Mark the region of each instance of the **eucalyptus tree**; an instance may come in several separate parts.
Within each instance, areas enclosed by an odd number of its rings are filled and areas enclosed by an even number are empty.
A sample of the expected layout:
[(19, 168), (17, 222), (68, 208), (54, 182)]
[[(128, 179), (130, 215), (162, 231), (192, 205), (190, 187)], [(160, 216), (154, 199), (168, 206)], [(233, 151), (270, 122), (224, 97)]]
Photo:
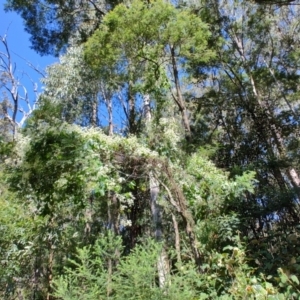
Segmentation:
[(95, 71), (102, 75), (106, 73), (106, 77), (117, 76), (119, 84), (125, 86), (127, 90), (129, 132), (134, 132), (136, 123), (136, 109), (138, 93), (151, 95), (154, 101), (158, 93), (164, 93), (169, 91), (180, 114), (186, 134), (190, 136), (190, 122), (188, 118), (187, 105), (183, 96), (182, 87), (184, 74), (191, 62), (205, 63), (214, 56), (214, 52), (210, 50), (207, 43), (210, 33), (206, 24), (198, 17), (187, 10), (176, 9), (173, 5), (160, 1), (156, 1), (148, 4), (140, 1), (133, 1), (129, 6), (119, 5), (104, 17), (102, 25), (87, 42), (85, 48), (85, 56), (87, 61)]
[(47, 68), (47, 75), (43, 80), (45, 86), (41, 101), (49, 101), (54, 105), (60, 107), (60, 116), (57, 117), (70, 123), (76, 122), (80, 124), (89, 124), (94, 126), (98, 126), (98, 111), (99, 101), (98, 94), (100, 89), (100, 85), (92, 70), (86, 65), (82, 55), (82, 47), (73, 46), (69, 48), (65, 54), (60, 57), (60, 61), (52, 65)]
[[(243, 232), (252, 239), (256, 240), (263, 236), (268, 236), (268, 252), (272, 253), (274, 244), (271, 240), (275, 229), (286, 240), (286, 231), (295, 230), (294, 225), (299, 223), (299, 156), (295, 147), (299, 140), (299, 57), (298, 52), (299, 38), (298, 29), (299, 6), (265, 7), (246, 1), (239, 1), (237, 6), (226, 2), (207, 1), (207, 6), (215, 13), (208, 16), (206, 8), (199, 12), (208, 20), (214, 19), (215, 35), (223, 35), (224, 45), (218, 49), (219, 62), (212, 71), (206, 86), (207, 93), (199, 100), (199, 112), (212, 116), (210, 122), (216, 130), (214, 136), (222, 144), (215, 157), (217, 165), (231, 171), (233, 175), (245, 170), (256, 170), (257, 176), (256, 194), (248, 196), (246, 202), (237, 203), (229, 208), (240, 212), (244, 219)], [(280, 262), (273, 261), (268, 267), (274, 271)], [(279, 260), (290, 260), (281, 255)], [(281, 249), (278, 253), (287, 245), (283, 244)]]

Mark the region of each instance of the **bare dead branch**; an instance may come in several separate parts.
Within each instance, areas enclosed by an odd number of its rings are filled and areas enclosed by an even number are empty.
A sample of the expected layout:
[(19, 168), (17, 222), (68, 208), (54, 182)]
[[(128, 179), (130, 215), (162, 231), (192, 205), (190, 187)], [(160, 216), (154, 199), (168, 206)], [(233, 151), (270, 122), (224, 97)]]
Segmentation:
[[(27, 88), (21, 83), (16, 75), (16, 64), (13, 60), (11, 53), (13, 53), (22, 59), (35, 71), (39, 74), (45, 77), (45, 76), (40, 70), (27, 60), (22, 57), (14, 52), (10, 50), (9, 46), (6, 33), (4, 36), (0, 36), (0, 43), (4, 49), (0, 53), (0, 88), (4, 93), (4, 97), (1, 102), (6, 101), (10, 103), (8, 105), (2, 105), (1, 117), (9, 121), (12, 125), (13, 139), (17, 138), (16, 137), (17, 129), (23, 126), (24, 123), (29, 116), (33, 111), (35, 107), (36, 102), (38, 98), (37, 90), (37, 86), (26, 72), (22, 72), (29, 78), (33, 85), (33, 91), (35, 94), (35, 100), (30, 102), (29, 94)], [(19, 117), (18, 113), (22, 114), (21, 115), (19, 123), (18, 121)], [(22, 102), (26, 107), (21, 106)]]

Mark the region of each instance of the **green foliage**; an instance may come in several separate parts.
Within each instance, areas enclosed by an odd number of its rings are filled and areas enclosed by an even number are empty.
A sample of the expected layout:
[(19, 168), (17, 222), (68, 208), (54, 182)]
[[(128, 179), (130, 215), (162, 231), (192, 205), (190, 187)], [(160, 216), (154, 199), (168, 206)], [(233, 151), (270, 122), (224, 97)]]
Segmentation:
[[(41, 1), (37, 0), (29, 2), (27, 1), (7, 0), (5, 5), (6, 10), (15, 12), (21, 15), (24, 21), (24, 25), (26, 30), (31, 36), (30, 40), (34, 49), (41, 54), (47, 54), (58, 55), (74, 39), (78, 42), (84, 41), (97, 27), (101, 18), (106, 12), (103, 2), (95, 1), (93, 3), (82, 1), (73, 1), (65, 2), (49, 0)], [(116, 1), (109, 1), (109, 5), (114, 5)]]
[[(67, 268), (65, 274), (54, 281), (54, 295), (60, 299), (96, 299), (162, 299), (251, 299), (291, 299), (292, 294), (291, 290), (285, 294), (289, 298), (282, 298), (284, 294), (277, 292), (273, 285), (262, 278), (253, 275), (253, 271), (245, 262), (245, 253), (242, 247), (224, 247), (224, 253), (211, 252), (208, 263), (203, 265), (203, 273), (199, 274), (191, 264), (181, 264), (179, 268), (168, 276), (168, 280), (163, 289), (159, 287), (157, 281), (157, 261), (163, 246), (147, 239), (144, 245), (137, 246), (129, 255), (120, 259), (114, 255), (120, 250), (120, 241), (109, 233), (107, 237), (100, 237), (94, 247), (79, 249), (76, 261), (72, 260), (72, 267)], [(114, 272), (111, 279), (104, 259), (117, 259)], [(289, 278), (281, 276), (282, 287), (288, 281), (292, 284), (298, 284), (296, 276)]]
[(63, 114), (63, 108), (61, 103), (53, 103), (55, 102), (42, 95), (39, 100), (39, 104), (32, 114), (31, 117), (26, 120), (26, 124), (24, 130), (23, 128), (23, 133), (27, 134), (28, 135), (31, 133), (35, 133), (36, 129), (36, 127), (41, 124), (39, 123), (46, 124), (56, 126), (62, 123), (61, 117)]
[(280, 268), (279, 267), (278, 272), (279, 278), (276, 278), (279, 283), (279, 287), (282, 291), (281, 298), (279, 299), (299, 299), (300, 295), (300, 286), (298, 277), (294, 274), (288, 275)]
[(136, 84), (136, 91), (147, 93), (155, 92), (155, 89), (168, 89), (171, 83), (166, 73), (165, 63), (171, 64), (170, 53), (172, 47), (176, 48), (176, 56), (183, 66), (188, 67), (189, 61), (206, 62), (214, 56), (214, 52), (207, 47), (207, 40), (210, 35), (207, 25), (202, 22), (201, 19), (187, 10), (178, 10), (171, 4), (161, 1), (154, 1), (149, 4), (141, 1), (133, 1), (129, 7), (123, 4), (119, 5), (105, 16), (102, 25), (87, 42), (85, 46), (85, 57), (90, 66), (97, 71), (102, 77), (106, 72), (108, 76), (114, 75), (127, 80)]
[[(217, 217), (221, 212), (231, 201), (242, 198), (245, 192), (253, 192), (253, 186), (255, 174), (254, 172), (246, 172), (241, 176), (237, 176), (235, 180), (229, 181), (228, 179), (228, 175), (215, 167), (213, 163), (208, 160), (200, 154), (193, 154), (189, 159), (187, 167), (188, 177), (187, 182), (192, 183), (187, 185), (184, 189), (190, 202), (191, 207), (195, 207), (196, 211), (195, 212), (196, 216), (200, 218), (200, 220), (208, 214), (214, 213)], [(199, 216), (197, 211), (201, 214)], [(206, 210), (202, 210), (203, 207)]]
[[(14, 194), (9, 192), (3, 184), (1, 186), (0, 209), (0, 217), (1, 221), (0, 226), (1, 233), (0, 244), (0, 254), (1, 258), (0, 265), (0, 297), (5, 299), (5, 295), (10, 295), (14, 293), (16, 286), (13, 277), (23, 276), (25, 270), (30, 271), (30, 267), (26, 265), (26, 247), (29, 246), (27, 242), (26, 237), (32, 229), (32, 224), (30, 221), (29, 217), (23, 209), (22, 206), (16, 203)], [(3, 181), (3, 173), (1, 177)]]
[[(45, 116), (39, 116), (45, 121), (56, 116), (59, 120), (63, 120), (69, 123), (75, 123), (84, 125), (93, 123), (93, 105), (95, 101), (99, 101), (97, 95), (100, 88), (100, 83), (94, 73), (84, 61), (82, 47), (78, 46), (72, 46), (74, 47), (69, 47), (66, 53), (60, 57), (60, 62), (52, 65), (47, 68), (47, 77), (41, 79), (46, 86), (40, 101), (40, 105), (36, 114), (49, 113)], [(51, 110), (52, 114), (48, 115)]]
[[(109, 6), (110, 12), (102, 17), (102, 1), (76, 1), (65, 4), (54, 1), (11, 1), (7, 5), (28, 18), (27, 29), (34, 30), (34, 45), (40, 52), (57, 51), (68, 42), (72, 44), (56, 64), (48, 68), (44, 91), (35, 110), (22, 131), (12, 140), (8, 118), (3, 119), (3, 131), (0, 140), (0, 298), (10, 299), (179, 299), (296, 299), (300, 298), (299, 277), (300, 270), (299, 199), (299, 56), (300, 36), (298, 32), (300, 10), (297, 6), (261, 7), (248, 1), (225, 1), (177, 2), (178, 6), (160, 0), (147, 2), (135, 0), (129, 3)], [(96, 128), (108, 115), (109, 135)], [(0, 113), (5, 116), (9, 107), (3, 103)], [(46, 20), (55, 21), (51, 26)]]
[(108, 271), (108, 267), (112, 262), (119, 259), (118, 254), (122, 249), (120, 237), (114, 237), (111, 232), (108, 231), (96, 240), (95, 244), (92, 247), (88, 246), (78, 250), (75, 259), (70, 260), (71, 266), (66, 269), (65, 274), (59, 277), (53, 282), (54, 287), (54, 296), (65, 300), (88, 299), (92, 300), (95, 299), (104, 299), (109, 298), (109, 288), (111, 275)]
[[(141, 285), (137, 290), (142, 292), (145, 299), (149, 294), (142, 282), (133, 282), (141, 278), (147, 277), (153, 298), (164, 297), (161, 288), (157, 287), (157, 265), (154, 258), (159, 254), (149, 246), (152, 252), (147, 252), (145, 248), (132, 245), (132, 239), (137, 239), (136, 232), (137, 228), (146, 233), (151, 227), (147, 211), (149, 195), (148, 188), (149, 181), (148, 172), (155, 170), (161, 180), (167, 184), (175, 179), (177, 187), (183, 186), (190, 208), (196, 217), (202, 220), (208, 211), (214, 211), (215, 216), (226, 200), (239, 195), (247, 188), (252, 177), (247, 175), (241, 182), (229, 181), (225, 173), (218, 170), (209, 162), (198, 154), (191, 157), (184, 176), (178, 165), (179, 160), (174, 160), (172, 167), (166, 165), (165, 157), (142, 145), (136, 137), (107, 136), (97, 129), (81, 129), (80, 127), (63, 123), (55, 125), (40, 122), (34, 135), (29, 129), (30, 137), (19, 139), (15, 146), (18, 151), (16, 162), (6, 160), (6, 173), (10, 187), (17, 194), (21, 202), (31, 208), (27, 215), (31, 229), (24, 236), (24, 261), (36, 256), (41, 268), (46, 268), (50, 258), (52, 267), (43, 273), (45, 277), (63, 273), (63, 266), (69, 264), (67, 257), (73, 257), (76, 245), (93, 245), (98, 236), (107, 226), (122, 234), (126, 253), (133, 248), (131, 256), (118, 266), (118, 279), (112, 279), (112, 284), (122, 284), (126, 278), (124, 274), (129, 272), (127, 268), (137, 271), (133, 264), (140, 267), (149, 275), (139, 276), (134, 272), (128, 278), (128, 285)], [(175, 207), (168, 198), (170, 191), (166, 190), (165, 199), (161, 204), (165, 211), (167, 219), (164, 223), (170, 222), (170, 213)], [(90, 272), (89, 264), (85, 265), (86, 261), (92, 260), (94, 256), (88, 254), (91, 250), (88, 246), (79, 253), (79, 258), (85, 266), (84, 272)], [(179, 299), (190, 293), (192, 288), (182, 287), (179, 297), (177, 289), (169, 299)], [(38, 281), (42, 287), (40, 293), (46, 293), (50, 283), (39, 277)], [(72, 281), (76, 287), (82, 280), (67, 277), (68, 284), (60, 282), (67, 287)], [(96, 273), (89, 279), (93, 282), (99, 279), (103, 281), (106, 277)], [(87, 292), (92, 300), (94, 293), (106, 294), (91, 287)], [(65, 297), (74, 297), (82, 289), (78, 287), (77, 293), (73, 288), (74, 294), (67, 291)], [(181, 198), (178, 199), (173, 186), (171, 190), (176, 201), (185, 201)], [(127, 296), (134, 298), (137, 292), (130, 289)], [(225, 235), (230, 231), (222, 220)], [(193, 217), (186, 214), (187, 221), (191, 223)], [(94, 246), (102, 251), (106, 251), (104, 246)], [(186, 247), (187, 254), (191, 255), (191, 249)], [(127, 289), (123, 288), (123, 294), (117, 297), (122, 298)], [(174, 279), (180, 281), (174, 270)], [(152, 292), (150, 280), (155, 287)], [(139, 215), (134, 211), (139, 206)], [(202, 249), (211, 249), (213, 244)], [(101, 259), (94, 264), (104, 263)], [(174, 233), (170, 234), (170, 238), (174, 239)], [(105, 270), (99, 266), (99, 272)], [(199, 239), (203, 241), (203, 233)], [(154, 264), (149, 264), (152, 258)], [(190, 267), (190, 261), (185, 262)], [(173, 290), (169, 288), (170, 296)], [(19, 263), (18, 267), (25, 268)], [(110, 259), (106, 252), (106, 259)], [(202, 227), (197, 225), (196, 230)], [(72, 265), (78, 260), (74, 259)], [(149, 270), (144, 269), (149, 266)]]

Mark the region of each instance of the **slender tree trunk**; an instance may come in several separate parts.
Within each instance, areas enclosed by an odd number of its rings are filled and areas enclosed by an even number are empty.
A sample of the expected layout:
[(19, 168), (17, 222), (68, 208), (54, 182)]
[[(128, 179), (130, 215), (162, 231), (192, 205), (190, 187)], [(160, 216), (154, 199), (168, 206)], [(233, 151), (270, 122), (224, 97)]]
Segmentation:
[(180, 264), (181, 264), (181, 256), (180, 241), (180, 237), (179, 232), (178, 223), (174, 214), (172, 212), (173, 229), (174, 227), (175, 233), (175, 246), (177, 258), (177, 263)]
[[(283, 139), (280, 131), (276, 126), (274, 122), (272, 123), (270, 127), (271, 127), (273, 137), (275, 141), (279, 154), (284, 157), (286, 155), (286, 151), (284, 145)], [(296, 170), (292, 167), (288, 167), (286, 173), (293, 186), (293, 187), (297, 189), (300, 188), (300, 179), (299, 175)], [(300, 191), (297, 191), (298, 195), (299, 199), (300, 197)]]
[(109, 257), (108, 262), (108, 268), (107, 287), (106, 286), (107, 293), (107, 297), (109, 297), (111, 295), (112, 291), (112, 286), (111, 288), (112, 280), (113, 267), (112, 269), (113, 262), (111, 257), (110, 259)]
[(129, 83), (128, 100), (128, 119), (129, 129), (129, 133), (134, 134), (136, 133), (135, 118), (135, 103), (134, 96), (132, 92), (132, 82)]
[(173, 46), (171, 46), (171, 52), (172, 68), (175, 86), (176, 94), (172, 93), (173, 98), (177, 105), (181, 114), (182, 118), (182, 120), (186, 134), (188, 138), (191, 134), (190, 125), (189, 121), (186, 107), (185, 102), (183, 98), (180, 86), (180, 83), (178, 71), (176, 59), (175, 50)]
[[(162, 242), (163, 237), (162, 228), (162, 213), (161, 208), (157, 201), (159, 193), (159, 183), (151, 171), (149, 174), (150, 196), (151, 209), (152, 215), (152, 220), (154, 228), (154, 235), (157, 242)], [(168, 256), (165, 249), (163, 244), (158, 258), (157, 266), (158, 270), (159, 285), (162, 289), (167, 283), (169, 271), (169, 265)]]
[(107, 107), (109, 119), (109, 136), (112, 136), (113, 134), (113, 114), (112, 105), (112, 101), (110, 98), (107, 103)]
[[(160, 206), (157, 202), (160, 190), (159, 185), (159, 181), (155, 177), (152, 171), (150, 170), (149, 175), (150, 202), (151, 209), (153, 228), (155, 239), (158, 242), (162, 242), (163, 237), (162, 226), (162, 210)], [(159, 282), (159, 286), (162, 288), (166, 285), (168, 278), (169, 271), (169, 267), (168, 256), (165, 249), (162, 244), (161, 251), (158, 258), (157, 265)], [(144, 103), (143, 104), (143, 109), (146, 126), (151, 122), (150, 95), (146, 94), (143, 99)]]
[(144, 101), (143, 106), (143, 110), (145, 121), (146, 124), (150, 122), (152, 117), (151, 115), (150, 98), (150, 97), (147, 93), (145, 96), (144, 94), (143, 101)]
[(117, 235), (120, 233), (119, 230), (119, 204), (116, 196), (114, 192), (109, 192), (108, 197), (109, 198), (108, 203), (108, 225), (112, 232)]
[(160, 182), (164, 187), (168, 194), (170, 202), (177, 211), (181, 216), (185, 225), (187, 235), (189, 239), (192, 251), (194, 256), (195, 262), (198, 268), (199, 272), (201, 272), (200, 268), (202, 261), (202, 257), (200, 252), (198, 249), (199, 243), (195, 234), (195, 222), (191, 213), (187, 207), (187, 202), (184, 195), (182, 191), (178, 186), (176, 182), (173, 177), (172, 172), (166, 162), (163, 167), (163, 171), (166, 175), (168, 180), (170, 183), (170, 190), (164, 183)]
[(92, 102), (92, 107), (91, 124), (92, 126), (97, 127), (98, 123), (98, 98), (96, 93), (95, 95), (91, 96), (93, 97)]
[(101, 89), (103, 98), (107, 109), (108, 115), (108, 125), (109, 123), (108, 132), (109, 136), (112, 136), (113, 134), (113, 116), (112, 101), (110, 93), (105, 89), (103, 85), (102, 84)]
[(154, 234), (155, 238), (157, 241), (161, 241), (162, 237), (162, 226), (161, 209), (157, 201), (158, 196), (159, 192), (159, 183), (154, 176), (152, 170), (149, 174), (150, 195), (150, 201), (151, 207), (152, 217), (154, 228)]
[(46, 299), (49, 300), (53, 299), (52, 298), (51, 295), (52, 289), (51, 284), (52, 286), (53, 272), (54, 254), (54, 249), (51, 241), (49, 244), (49, 248), (48, 267), (47, 273), (48, 279), (48, 283), (47, 281), (48, 286), (48, 290)]
[(16, 140), (17, 136), (17, 127), (16, 118), (19, 105), (19, 98), (17, 90), (17, 86), (13, 86), (13, 88), (12, 92), (14, 105), (13, 114), (12, 121), (13, 119), (13, 139)]

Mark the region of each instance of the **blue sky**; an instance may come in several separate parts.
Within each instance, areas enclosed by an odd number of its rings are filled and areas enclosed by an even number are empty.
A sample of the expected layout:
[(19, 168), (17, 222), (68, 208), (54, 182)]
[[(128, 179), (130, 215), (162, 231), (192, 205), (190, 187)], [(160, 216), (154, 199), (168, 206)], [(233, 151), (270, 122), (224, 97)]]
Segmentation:
[[(27, 89), (31, 104), (36, 100), (36, 96), (34, 92), (34, 85), (36, 84), (38, 88), (38, 92), (42, 92), (42, 85), (40, 81), (41, 76), (31, 68), (26, 61), (28, 61), (37, 68), (42, 71), (48, 66), (58, 61), (58, 58), (51, 56), (41, 56), (31, 49), (30, 36), (24, 29), (22, 18), (17, 14), (13, 12), (4, 12), (4, 4), (7, 0), (0, 0), (0, 36), (2, 37), (6, 34), (13, 61), (16, 63), (16, 70), (15, 75), (18, 79)], [(107, 126), (107, 119), (106, 121), (107, 113), (106, 109), (102, 104), (99, 118), (103, 126)], [(115, 119), (117, 123), (121, 123), (119, 112), (118, 115)], [(22, 116), (19, 112), (17, 119), (18, 123), (22, 117)], [(0, 51), (4, 51), (3, 45), (0, 43)], [(25, 103), (21, 104), (26, 112), (27, 111)], [(0, 92), (0, 102), (1, 100), (1, 90)], [(22, 94), (22, 89), (20, 89), (20, 90)]]
[[(41, 91), (42, 85), (40, 82), (40, 75), (31, 68), (26, 61), (28, 61), (37, 68), (43, 72), (47, 66), (57, 61), (57, 58), (50, 56), (41, 56), (31, 49), (30, 40), (29, 42), (30, 36), (24, 29), (22, 18), (17, 14), (13, 12), (4, 12), (4, 6), (5, 0), (0, 0), (0, 37), (7, 36), (8, 45), (11, 52), (12, 59), (16, 65), (16, 70), (15, 75), (19, 80), (26, 88), (31, 102), (33, 102), (36, 97), (33, 91), (35, 84), (38, 88), (38, 91)], [(4, 50), (2, 43), (0, 46), (0, 52)]]
[[(5, 34), (7, 34), (9, 45), (12, 51), (30, 61), (34, 65), (42, 69), (43, 69), (48, 65), (56, 61), (56, 58), (49, 56), (41, 56), (34, 51), (30, 47), (29, 34), (24, 30), (23, 21), (21, 17), (17, 14), (13, 12), (4, 12), (4, 6), (5, 0), (0, 0), (0, 35), (2, 36)], [(18, 64), (20, 59), (14, 56)], [(23, 67), (23, 63), (21, 59), (20, 63)]]
[[(42, 85), (40, 81), (41, 75), (39, 74), (30, 67), (26, 61), (28, 61), (41, 71), (45, 71), (46, 67), (58, 61), (58, 58), (51, 56), (41, 56), (33, 50), (31, 49), (30, 36), (24, 29), (22, 18), (17, 14), (13, 12), (4, 12), (4, 6), (6, 0), (0, 0), (0, 37), (7, 36), (8, 45), (11, 52), (12, 59), (16, 64), (16, 69), (15, 76), (20, 82), (20, 83), (26, 87), (31, 103), (32, 103), (36, 100), (36, 96), (34, 92), (35, 85), (37, 86), (38, 92), (42, 92)], [(122, 118), (124, 118), (124, 114), (121, 108), (117, 105), (116, 112), (114, 109), (114, 121), (119, 127), (123, 127)], [(103, 104), (100, 106), (99, 118), (102, 126), (107, 126), (107, 111)], [(27, 111), (25, 103), (20, 103), (26, 112)], [(19, 112), (17, 119), (18, 123), (22, 116)], [(3, 52), (4, 48), (0, 42), (0, 51)], [(2, 93), (0, 89), (0, 102)], [(22, 95), (22, 90), (20, 87), (20, 92)]]

